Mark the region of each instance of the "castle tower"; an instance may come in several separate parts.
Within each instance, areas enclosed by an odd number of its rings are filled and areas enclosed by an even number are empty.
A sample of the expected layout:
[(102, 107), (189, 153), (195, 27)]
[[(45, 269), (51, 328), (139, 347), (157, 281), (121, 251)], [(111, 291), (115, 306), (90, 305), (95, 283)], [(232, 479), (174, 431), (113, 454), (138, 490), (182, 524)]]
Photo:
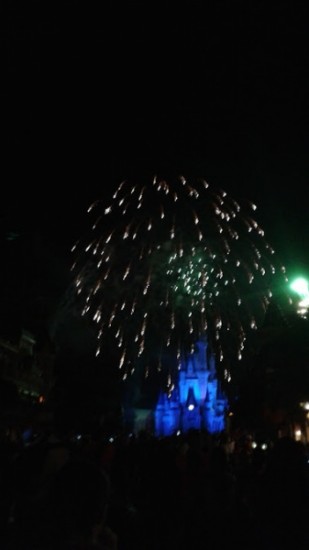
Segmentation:
[(155, 412), (155, 433), (157, 437), (163, 437), (171, 435), (175, 433), (179, 429), (180, 423), (180, 406), (179, 401), (178, 392), (175, 387), (170, 396), (165, 393), (161, 391), (159, 397), (158, 403)]
[(200, 407), (196, 399), (194, 392), (193, 387), (189, 387), (186, 401), (182, 409), (182, 428), (185, 433), (190, 429), (201, 429), (201, 422)]
[(216, 376), (215, 359), (214, 355), (208, 353), (208, 344), (206, 339), (197, 342), (195, 352), (182, 362), (181, 369), (173, 391), (169, 397), (165, 394), (160, 393), (155, 413), (156, 436), (163, 436), (170, 435), (180, 429), (186, 432), (191, 428), (198, 429), (205, 428), (211, 433), (222, 432), (225, 428), (225, 413), (227, 406), (227, 400), (222, 392)]

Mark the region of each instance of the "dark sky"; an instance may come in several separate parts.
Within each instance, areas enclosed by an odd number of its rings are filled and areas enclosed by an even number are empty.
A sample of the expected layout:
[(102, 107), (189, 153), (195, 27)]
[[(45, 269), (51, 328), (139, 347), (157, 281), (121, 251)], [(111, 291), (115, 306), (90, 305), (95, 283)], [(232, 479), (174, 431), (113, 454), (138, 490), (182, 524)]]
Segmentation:
[(4, 232), (15, 230), (24, 238), (41, 239), (46, 255), (59, 256), (65, 261), (69, 248), (86, 226), (86, 207), (95, 198), (110, 195), (115, 186), (126, 176), (138, 177), (163, 171), (204, 177), (213, 185), (224, 189), (236, 198), (245, 196), (259, 206), (258, 217), (284, 263), (294, 272), (301, 270), (309, 273), (308, 222), (308, 11), (303, 1), (252, 1), (178, 2), (127, 2), (124, 6), (117, 2), (78, 3), (69, 1), (53, 2), (46, 1), (2, 3), (0, 18), (3, 49), (5, 54), (4, 77), (1, 87), (2, 119), (2, 188), (1, 221)]

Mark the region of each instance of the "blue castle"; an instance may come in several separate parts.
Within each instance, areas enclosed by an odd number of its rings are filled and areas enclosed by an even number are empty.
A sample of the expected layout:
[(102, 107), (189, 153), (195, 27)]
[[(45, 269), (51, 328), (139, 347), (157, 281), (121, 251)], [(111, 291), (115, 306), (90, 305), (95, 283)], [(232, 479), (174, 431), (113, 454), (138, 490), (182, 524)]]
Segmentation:
[(213, 355), (209, 353), (207, 341), (198, 341), (196, 345), (196, 351), (186, 359), (182, 361), (177, 382), (170, 393), (161, 391), (155, 410), (155, 433), (157, 437), (169, 436), (179, 431), (186, 432), (191, 429), (205, 429), (212, 434), (221, 432), (226, 429), (225, 416), (227, 408), (227, 399), (221, 390), (219, 382), (216, 375), (215, 360)]

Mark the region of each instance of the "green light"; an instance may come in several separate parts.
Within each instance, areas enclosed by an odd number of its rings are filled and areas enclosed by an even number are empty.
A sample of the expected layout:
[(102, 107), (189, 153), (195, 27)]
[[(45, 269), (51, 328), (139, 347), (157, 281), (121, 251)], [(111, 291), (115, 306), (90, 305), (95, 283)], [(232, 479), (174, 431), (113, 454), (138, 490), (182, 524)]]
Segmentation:
[(290, 285), (290, 288), (295, 292), (302, 298), (308, 297), (309, 295), (308, 282), (305, 278), (301, 277), (297, 277)]

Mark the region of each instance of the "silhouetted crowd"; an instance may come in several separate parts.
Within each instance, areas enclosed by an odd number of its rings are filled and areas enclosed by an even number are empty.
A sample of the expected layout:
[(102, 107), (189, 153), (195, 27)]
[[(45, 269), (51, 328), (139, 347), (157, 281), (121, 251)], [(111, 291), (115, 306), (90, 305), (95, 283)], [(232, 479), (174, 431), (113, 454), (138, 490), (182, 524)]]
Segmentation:
[(7, 550), (175, 550), (239, 547), (248, 550), (264, 549), (275, 550), (290, 546), (294, 549), (301, 550), (309, 547), (308, 517), (309, 507), (308, 458), (306, 445), (286, 436), (264, 445), (254, 445), (247, 433), (233, 439), (225, 433), (215, 435), (193, 430), (184, 434), (158, 439), (145, 432), (138, 435), (124, 434), (107, 439), (101, 432), (90, 434), (64, 434), (53, 425), (33, 435), (26, 441), (14, 426), (3, 428), (1, 436), (0, 549)]

